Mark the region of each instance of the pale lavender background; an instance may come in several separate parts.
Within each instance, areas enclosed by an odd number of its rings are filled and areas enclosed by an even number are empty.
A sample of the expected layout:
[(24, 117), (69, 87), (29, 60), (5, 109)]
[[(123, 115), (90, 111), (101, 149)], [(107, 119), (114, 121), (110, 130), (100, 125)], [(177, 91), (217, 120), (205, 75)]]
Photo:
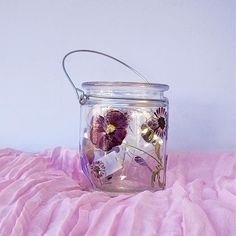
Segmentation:
[[(149, 78), (150, 82), (168, 83), (171, 88), (167, 95), (171, 103), (170, 121), (169, 150), (215, 150), (234, 151), (235, 145), (235, 2), (231, 0), (214, 0), (116, 1), (82, 1), (70, 0), (50, 1), (44, 0), (40, 1), (20, 0), (11, 1), (0, 0), (0, 148), (11, 147), (27, 151), (36, 151), (59, 145), (76, 148), (78, 142), (79, 106), (72, 89), (66, 80), (61, 67), (61, 60), (64, 54), (73, 49), (82, 48), (100, 50), (118, 57), (136, 68)], [(140, 80), (117, 64), (96, 56), (73, 56), (68, 66), (72, 75), (78, 83), (90, 80), (118, 80), (129, 81)]]

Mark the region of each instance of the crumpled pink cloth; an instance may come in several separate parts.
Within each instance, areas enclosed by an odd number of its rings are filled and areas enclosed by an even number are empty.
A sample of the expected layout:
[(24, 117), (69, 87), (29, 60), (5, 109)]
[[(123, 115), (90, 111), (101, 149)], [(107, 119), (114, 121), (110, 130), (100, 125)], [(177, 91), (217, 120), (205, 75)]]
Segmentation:
[(87, 183), (86, 179), (82, 173), (78, 156), (76, 151), (60, 148), (55, 149), (36, 154), (31, 154), (9, 149), (0, 150), (0, 236), (18, 235), (48, 235), (52, 236), (61, 235), (115, 236), (138, 235), (149, 236), (155, 235), (168, 236), (186, 235), (191, 236), (211, 236), (215, 235), (230, 236), (236, 236), (236, 166), (235, 153), (170, 153), (167, 175), (167, 186), (166, 190), (153, 193), (148, 191), (133, 195), (122, 195), (112, 198), (102, 192), (89, 192), (82, 190)]

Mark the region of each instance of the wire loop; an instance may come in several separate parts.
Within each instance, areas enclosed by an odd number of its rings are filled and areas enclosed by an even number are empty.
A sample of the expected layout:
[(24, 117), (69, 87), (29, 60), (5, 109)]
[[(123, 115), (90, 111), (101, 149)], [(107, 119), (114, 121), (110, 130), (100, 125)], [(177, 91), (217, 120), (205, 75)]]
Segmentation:
[(92, 53), (104, 56), (116, 61), (120, 63), (129, 69), (142, 79), (149, 84), (148, 80), (140, 73), (135, 69), (122, 61), (114, 57), (109, 55), (102, 52), (91, 50), (82, 49), (80, 50), (74, 50), (69, 52), (63, 57), (62, 64), (63, 69), (70, 83), (74, 89), (76, 93), (78, 99), (81, 105), (84, 105), (89, 98), (89, 96), (85, 94), (85, 92), (81, 89), (75, 86), (75, 85), (68, 73), (65, 64), (66, 58), (72, 54), (77, 53)]

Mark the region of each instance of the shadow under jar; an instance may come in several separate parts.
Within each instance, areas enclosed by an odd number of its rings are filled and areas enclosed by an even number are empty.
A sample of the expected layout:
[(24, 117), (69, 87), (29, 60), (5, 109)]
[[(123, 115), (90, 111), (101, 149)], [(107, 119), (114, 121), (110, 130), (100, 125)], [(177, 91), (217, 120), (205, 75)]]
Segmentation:
[(82, 170), (88, 178), (95, 190), (108, 192), (112, 195), (116, 195), (120, 193), (133, 193), (147, 190), (154, 191), (160, 190), (165, 188), (167, 159), (166, 149), (168, 126), (168, 100), (163, 93), (169, 89), (169, 85), (158, 84), (123, 82), (84, 82), (82, 87), (89, 99), (81, 106), (80, 149)]

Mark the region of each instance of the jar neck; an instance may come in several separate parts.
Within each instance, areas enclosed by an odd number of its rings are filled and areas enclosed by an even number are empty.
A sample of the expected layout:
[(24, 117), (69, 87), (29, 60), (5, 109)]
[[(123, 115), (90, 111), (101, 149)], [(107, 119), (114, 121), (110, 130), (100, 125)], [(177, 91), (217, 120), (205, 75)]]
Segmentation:
[(161, 100), (165, 99), (164, 95), (164, 91), (168, 90), (168, 86), (166, 85), (155, 84), (137, 83), (115, 82), (90, 82), (88, 83), (83, 83), (82, 86), (86, 95), (89, 97), (94, 98), (101, 98), (116, 99), (139, 100)]

